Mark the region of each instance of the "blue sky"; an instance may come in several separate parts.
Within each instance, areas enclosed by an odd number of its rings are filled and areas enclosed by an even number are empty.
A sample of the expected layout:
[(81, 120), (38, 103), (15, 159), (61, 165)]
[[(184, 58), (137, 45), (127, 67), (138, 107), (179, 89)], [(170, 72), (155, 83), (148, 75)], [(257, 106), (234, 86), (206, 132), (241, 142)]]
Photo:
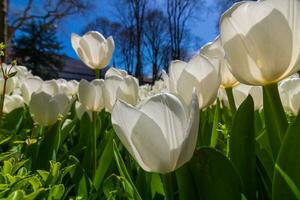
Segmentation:
[[(100, 16), (105, 16), (109, 18), (114, 18), (116, 14), (113, 8), (114, 3), (118, 2), (118, 0), (97, 0), (93, 9), (84, 15), (77, 15), (69, 17), (63, 20), (58, 26), (59, 31), (58, 36), (59, 40), (62, 42), (64, 47), (63, 52), (64, 53), (71, 57), (78, 59), (77, 55), (76, 55), (71, 46), (70, 39), (71, 33), (81, 34), (84, 27), (86, 26), (87, 22), (90, 22)], [(197, 8), (199, 11), (195, 10), (194, 14), (188, 25), (188, 27), (191, 31), (194, 36), (200, 39), (194, 39), (194, 41), (190, 41), (190, 46), (193, 46), (190, 51), (192, 53), (198, 49), (204, 44), (211, 41), (216, 37), (218, 33), (216, 29), (216, 24), (218, 20), (218, 13), (216, 13), (214, 7), (217, 1), (213, 0), (203, 0), (205, 1), (203, 5), (201, 5), (201, 9)], [(16, 11), (26, 5), (27, 0), (10, 0), (9, 4), (11, 11)], [(34, 0), (34, 5), (37, 10), (38, 6), (44, 0)], [(157, 0), (156, 4), (160, 4), (163, 0)]]

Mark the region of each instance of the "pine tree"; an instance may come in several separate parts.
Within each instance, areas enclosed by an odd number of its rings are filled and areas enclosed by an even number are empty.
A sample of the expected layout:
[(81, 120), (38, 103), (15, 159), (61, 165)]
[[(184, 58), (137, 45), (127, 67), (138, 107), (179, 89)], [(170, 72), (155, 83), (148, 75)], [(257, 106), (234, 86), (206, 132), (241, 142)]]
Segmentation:
[(12, 52), (14, 58), (17, 58), (18, 64), (23, 65), (27, 67), (31, 70), (34, 75), (38, 75), (44, 79), (58, 78), (58, 74), (57, 71), (63, 67), (64, 63), (62, 57), (63, 57), (60, 53), (62, 47), (56, 36), (57, 30), (54, 24), (45, 24), (40, 21), (32, 21), (27, 24), (21, 29), (21, 33), (17, 35), (13, 41)]

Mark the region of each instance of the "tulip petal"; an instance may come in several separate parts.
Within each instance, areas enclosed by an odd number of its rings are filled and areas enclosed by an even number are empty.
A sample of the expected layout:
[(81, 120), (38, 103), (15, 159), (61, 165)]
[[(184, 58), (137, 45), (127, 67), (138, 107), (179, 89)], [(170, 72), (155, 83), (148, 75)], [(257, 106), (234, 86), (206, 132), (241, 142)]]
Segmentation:
[(170, 91), (176, 93), (177, 91), (177, 83), (181, 75), (181, 74), (185, 68), (187, 64), (188, 63), (178, 60), (174, 60), (176, 61), (172, 61), (169, 67), (169, 71), (170, 85)]
[(118, 76), (111, 76), (106, 79), (105, 78), (104, 85), (105, 87), (104, 91), (105, 107), (108, 112), (111, 112), (113, 106), (116, 101), (117, 89), (118, 91), (119, 86), (123, 80), (124, 79)]
[(142, 113), (135, 109), (133, 107), (126, 103), (121, 101), (117, 101), (113, 107), (111, 116), (112, 124), (116, 133), (118, 137), (129, 152), (131, 154), (144, 170), (149, 171), (150, 171), (150, 168), (145, 164), (140, 155), (133, 144), (131, 138), (132, 132), (134, 128)]
[(157, 124), (158, 124), (171, 149), (174, 149), (181, 145), (186, 136), (184, 130), (186, 129), (187, 123), (186, 125), (187, 119), (187, 114), (181, 101), (175, 96), (171, 94), (167, 93), (163, 93), (161, 94), (155, 95), (149, 98), (142, 103), (138, 106), (139, 110), (150, 118)]
[(138, 90), (139, 90), (136, 78), (135, 78), (131, 76), (128, 76), (124, 78), (124, 79), (120, 84), (117, 90), (117, 98), (126, 102), (132, 105), (136, 105), (138, 101)]
[(79, 84), (78, 91), (78, 96), (79, 100), (88, 110), (92, 110), (94, 106), (94, 103), (96, 95), (96, 88), (91, 84), (87, 81), (83, 79), (82, 79)]
[(199, 109), (198, 98), (196, 93), (193, 93), (192, 96), (191, 110), (189, 115), (188, 124), (186, 131), (186, 137), (183, 144), (182, 143), (181, 152), (177, 162), (177, 167), (181, 166), (192, 158), (196, 146), (198, 133), (199, 125)]

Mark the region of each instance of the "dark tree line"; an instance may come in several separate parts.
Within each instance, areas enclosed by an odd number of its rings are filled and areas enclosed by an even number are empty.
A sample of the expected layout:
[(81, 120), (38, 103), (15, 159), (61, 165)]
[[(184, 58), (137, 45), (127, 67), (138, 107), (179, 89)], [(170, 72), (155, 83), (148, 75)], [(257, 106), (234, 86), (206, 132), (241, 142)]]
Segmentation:
[(87, 25), (83, 32), (91, 30), (96, 30), (102, 33), (106, 36), (113, 35), (117, 47), (113, 63), (114, 64), (124, 68), (131, 74), (135, 75), (142, 83), (145, 71), (151, 69), (153, 81), (157, 79), (161, 69), (167, 70), (170, 61), (176, 59), (187, 59), (188, 43), (186, 39), (189, 35), (189, 31), (187, 28), (187, 23), (191, 18), (197, 4), (201, 4), (199, 0), (166, 0), (163, 5), (159, 6), (153, 5), (153, 1), (147, 0), (121, 0), (117, 5), (113, 5), (117, 13), (113, 21), (105, 17), (101, 17)]

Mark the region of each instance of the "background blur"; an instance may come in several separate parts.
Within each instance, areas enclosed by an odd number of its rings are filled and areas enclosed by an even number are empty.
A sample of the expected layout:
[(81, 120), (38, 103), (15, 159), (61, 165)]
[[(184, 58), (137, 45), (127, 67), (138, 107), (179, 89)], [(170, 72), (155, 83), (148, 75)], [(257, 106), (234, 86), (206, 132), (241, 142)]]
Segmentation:
[(213, 40), (218, 34), (218, 22), (221, 14), (237, 0), (98, 0), (94, 1), (86, 0), (1, 0), (0, 9), (0, 42), (5, 42), (8, 47), (6, 60), (17, 59), (19, 65), (24, 65), (31, 69), (34, 74), (46, 79), (56, 78), (77, 79), (85, 78), (89, 80), (94, 78), (94, 73), (81, 62), (71, 47), (70, 37), (73, 32), (81, 35), (90, 30), (100, 31), (105, 37), (112, 35), (116, 46), (114, 55), (110, 65), (124, 69), (139, 79), (141, 83), (146, 82), (150, 83), (159, 78), (161, 69), (167, 70), (169, 62), (176, 59), (187, 60), (200, 49), (202, 45)]

